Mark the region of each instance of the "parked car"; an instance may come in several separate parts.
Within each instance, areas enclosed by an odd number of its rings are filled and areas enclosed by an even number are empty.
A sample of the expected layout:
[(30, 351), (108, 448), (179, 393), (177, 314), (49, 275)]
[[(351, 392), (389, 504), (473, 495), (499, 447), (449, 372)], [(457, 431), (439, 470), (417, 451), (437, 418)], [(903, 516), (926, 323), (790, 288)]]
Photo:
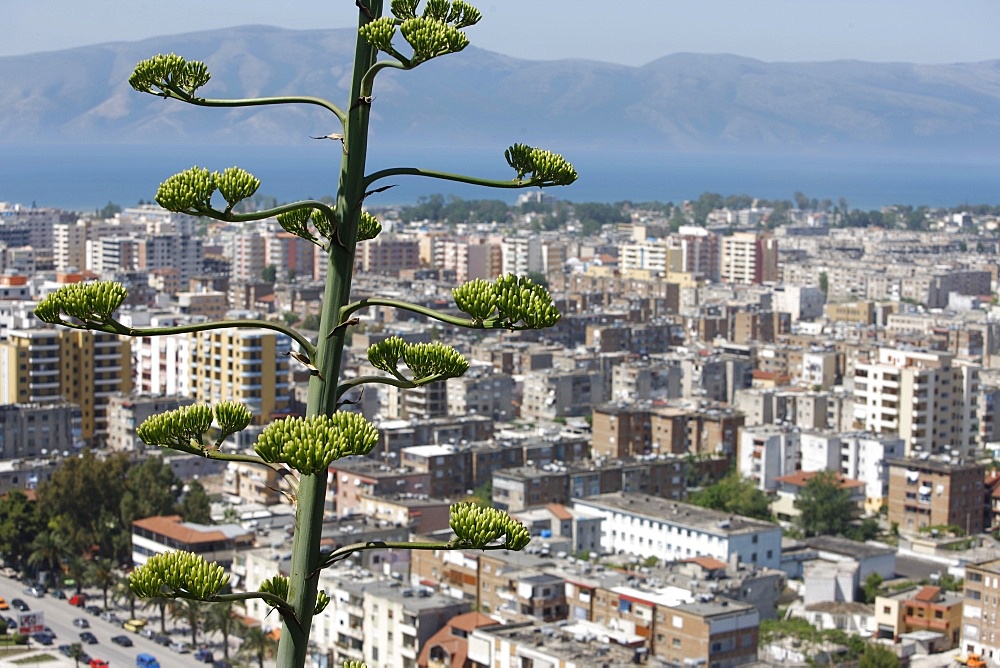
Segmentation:
[(93, 615), (100, 615), (103, 610), (101, 607), (93, 605), (84, 607), (86, 612)]
[(0, 610), (9, 610), (10, 606), (7, 602), (3, 597), (0, 597)]
[(109, 668), (109, 664), (105, 660), (97, 658), (92, 658), (89, 662), (89, 668)]
[(137, 656), (136, 663), (137, 668), (160, 668), (160, 665), (158, 661), (153, 655), (146, 653), (141, 653)]
[(35, 633), (31, 635), (31, 638), (40, 644), (48, 646), (53, 644), (54, 636), (51, 634), (44, 631), (40, 631)]
[(124, 622), (122, 626), (124, 630), (134, 633), (139, 633), (145, 629), (147, 623), (146, 620), (138, 619), (131, 619)]
[(107, 610), (100, 613), (99, 617), (103, 620), (117, 624), (122, 622), (113, 611)]
[(129, 647), (133, 646), (133, 641), (128, 636), (124, 635), (119, 635), (111, 638), (112, 642), (123, 647)]
[(207, 649), (203, 648), (196, 651), (193, 655), (195, 660), (204, 663), (214, 663), (214, 658), (213, 653)]
[(18, 579), (18, 573), (15, 569), (8, 567), (0, 568), (0, 576), (12, 579)]
[(155, 634), (152, 639), (156, 643), (165, 647), (170, 646), (172, 642), (168, 636), (160, 634)]
[(87, 598), (85, 594), (80, 593), (72, 595), (68, 600), (68, 603), (73, 606), (79, 607), (83, 608), (86, 604), (86, 600)]
[(85, 618), (75, 618), (72, 622), (74, 626), (78, 628), (85, 629), (90, 627), (89, 621)]
[(15, 632), (17, 631), (19, 625), (17, 619), (10, 617), (6, 617), (4, 620), (6, 623), (8, 630)]
[(30, 609), (26, 602), (18, 598), (14, 598), (16, 599), (12, 599), (11, 604), (15, 609), (22, 612), (29, 611)]
[(226, 660), (220, 660), (213, 661), (212, 668), (232, 668), (232, 663)]
[(87, 644), (97, 644), (98, 642), (97, 638), (93, 633), (88, 631), (84, 631), (79, 634), (80, 640)]
[(43, 589), (36, 585), (32, 585), (27, 587), (23, 590), (25, 594), (35, 597), (39, 598), (43, 597), (45, 593)]
[(65, 592), (61, 589), (56, 589), (51, 592), (51, 596), (56, 599), (62, 600), (66, 600), (67, 596)]
[(170, 643), (169, 648), (177, 652), (182, 654), (191, 652), (187, 644), (179, 641), (175, 641)]

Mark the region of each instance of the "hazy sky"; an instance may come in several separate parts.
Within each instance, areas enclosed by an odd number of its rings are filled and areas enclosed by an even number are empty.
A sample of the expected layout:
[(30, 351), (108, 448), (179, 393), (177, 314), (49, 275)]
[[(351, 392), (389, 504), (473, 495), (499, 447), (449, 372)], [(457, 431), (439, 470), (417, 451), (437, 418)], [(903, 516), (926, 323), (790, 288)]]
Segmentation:
[[(995, 34), (1000, 22), (999, 0), (472, 0), (484, 12), (484, 20), (468, 32), (475, 46), (527, 59), (585, 58), (636, 66), (674, 52), (729, 53), (771, 61), (821, 61), (847, 58), (874, 61), (906, 61), (926, 63), (965, 62), (1000, 59), (1000, 43)], [(153, 36), (249, 24), (266, 24), (299, 29), (345, 27), (357, 24), (353, 0), (0, 0), (0, 56), (55, 50), (112, 41), (132, 41)]]

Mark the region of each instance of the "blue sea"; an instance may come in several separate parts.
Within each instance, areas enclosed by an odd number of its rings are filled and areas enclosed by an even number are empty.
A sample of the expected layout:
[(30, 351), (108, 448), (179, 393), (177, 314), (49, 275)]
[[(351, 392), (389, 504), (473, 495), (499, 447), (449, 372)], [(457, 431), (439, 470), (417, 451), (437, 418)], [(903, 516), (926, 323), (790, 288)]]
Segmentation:
[[(572, 187), (551, 189), (553, 195), (571, 201), (682, 201), (710, 191), (726, 195), (747, 194), (766, 199), (792, 199), (796, 190), (819, 200), (845, 198), (850, 208), (869, 210), (892, 204), (951, 206), (1000, 203), (1000, 157), (994, 162), (950, 156), (935, 160), (894, 157), (742, 154), (688, 154), (684, 153), (565, 151), (565, 155), (576, 167), (581, 177)], [(259, 193), (285, 201), (334, 195), (340, 148), (332, 142), (315, 142), (299, 147), (254, 146), (0, 145), (0, 201), (89, 212), (111, 201), (126, 207), (153, 198), (160, 180), (193, 164), (219, 170), (238, 163), (263, 181)], [(496, 152), (458, 148), (454, 150), (396, 149), (391, 154), (374, 149), (368, 160), (369, 171), (392, 166), (411, 166), (504, 179), (512, 177), (500, 147)], [(406, 204), (416, 202), (419, 197), (439, 193), (468, 199), (485, 198), (513, 201), (521, 191), (488, 189), (414, 177), (398, 177), (377, 184), (396, 183), (396, 187), (368, 198), (368, 205)]]

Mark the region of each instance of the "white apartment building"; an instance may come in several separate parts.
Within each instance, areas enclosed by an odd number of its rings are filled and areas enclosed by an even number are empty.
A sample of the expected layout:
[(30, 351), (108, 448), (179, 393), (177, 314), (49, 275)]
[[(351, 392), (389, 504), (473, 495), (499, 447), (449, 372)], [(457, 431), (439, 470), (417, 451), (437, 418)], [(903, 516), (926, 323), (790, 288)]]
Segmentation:
[(722, 237), (720, 278), (724, 283), (747, 284), (757, 284), (768, 281), (775, 281), (778, 277), (778, 242), (771, 235), (751, 232), (737, 232), (732, 235)]
[(542, 246), (540, 238), (536, 236), (525, 236), (521, 237), (507, 237), (501, 242), (502, 274), (513, 273), (520, 276), (533, 272), (541, 272), (543, 269)]
[(73, 223), (58, 223), (53, 228), (53, 259), (56, 270), (62, 272), (66, 272), (72, 269), (83, 271), (87, 266), (87, 254), (86, 250), (88, 229), (86, 222), (81, 220)]
[(607, 554), (626, 554), (641, 557), (655, 556), (664, 560), (677, 560), (709, 555), (726, 563), (738, 560), (752, 566), (779, 569), (781, 561), (781, 528), (776, 524), (646, 495), (617, 492), (573, 500), (573, 509), (583, 514), (602, 518), (602, 551)]
[(772, 491), (778, 488), (777, 478), (803, 469), (800, 445), (800, 433), (796, 430), (766, 425), (741, 429), (737, 458), (740, 475), (754, 481), (758, 488), (764, 491)]
[(772, 306), (773, 310), (790, 314), (793, 323), (803, 320), (811, 320), (822, 317), (826, 300), (824, 294), (819, 288), (814, 286), (783, 285), (776, 286), (772, 294)]
[(880, 348), (876, 359), (869, 363), (857, 363), (854, 370), (855, 426), (866, 431), (898, 434), (906, 443), (906, 456), (911, 456), (915, 451), (928, 452), (958, 451), (960, 456), (973, 458), (977, 445), (976, 399), (979, 391), (979, 365), (955, 360), (952, 354), (940, 352), (923, 352)]
[(890, 435), (883, 435), (860, 432), (843, 433), (811, 431), (803, 431), (799, 436), (799, 445), (801, 456), (801, 471), (812, 472), (825, 470), (839, 471), (843, 477), (865, 483), (865, 512), (877, 512), (888, 497), (889, 468), (885, 463), (887, 457), (901, 457), (904, 449), (903, 439)]

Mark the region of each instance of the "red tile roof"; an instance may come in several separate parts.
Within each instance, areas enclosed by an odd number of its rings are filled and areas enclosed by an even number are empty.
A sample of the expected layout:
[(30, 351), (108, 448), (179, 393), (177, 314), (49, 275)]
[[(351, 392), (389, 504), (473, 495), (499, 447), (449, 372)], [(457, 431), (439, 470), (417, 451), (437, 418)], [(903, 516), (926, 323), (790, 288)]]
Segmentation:
[[(820, 472), (810, 472), (798, 471), (792, 474), (776, 478), (777, 482), (784, 483), (798, 487), (802, 487)], [(852, 479), (846, 478), (841, 474), (837, 474), (841, 488), (860, 488), (865, 486), (864, 482)]]
[(572, 514), (561, 504), (551, 503), (546, 505), (546, 508), (558, 519), (563, 521), (572, 520)]
[(712, 557), (704, 556), (700, 556), (682, 560), (683, 563), (694, 563), (707, 570), (717, 570), (724, 569), (728, 566), (726, 563)]
[(928, 585), (921, 588), (914, 597), (914, 600), (924, 602), (933, 602), (937, 600), (942, 588), (935, 586)]
[(228, 537), (221, 531), (215, 530), (203, 531), (181, 524), (181, 518), (178, 514), (171, 516), (155, 516), (134, 521), (132, 526), (135, 526), (188, 545), (207, 542), (224, 541)]

